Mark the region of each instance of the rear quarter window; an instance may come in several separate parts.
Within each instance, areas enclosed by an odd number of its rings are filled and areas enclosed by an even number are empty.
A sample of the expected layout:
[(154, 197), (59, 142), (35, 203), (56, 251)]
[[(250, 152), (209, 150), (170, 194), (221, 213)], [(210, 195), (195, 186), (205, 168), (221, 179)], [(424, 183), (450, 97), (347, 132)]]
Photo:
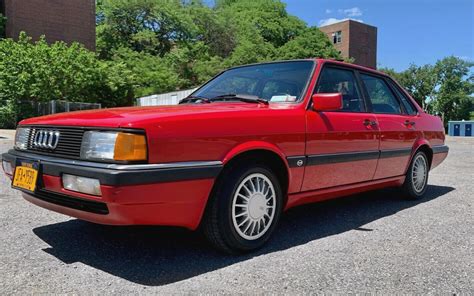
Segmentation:
[(408, 114), (411, 115), (416, 115), (418, 112), (416, 108), (413, 104), (410, 98), (408, 98), (404, 92), (400, 90), (398, 86), (393, 82), (390, 80), (389, 79), (389, 83), (396, 94), (399, 98)]

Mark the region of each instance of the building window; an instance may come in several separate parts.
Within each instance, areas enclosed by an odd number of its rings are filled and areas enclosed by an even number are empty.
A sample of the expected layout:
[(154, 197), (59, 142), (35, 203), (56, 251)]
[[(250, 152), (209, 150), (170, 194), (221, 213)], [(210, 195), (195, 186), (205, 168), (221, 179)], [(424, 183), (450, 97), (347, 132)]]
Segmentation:
[(342, 41), (342, 31), (338, 31), (333, 33), (332, 32), (333, 42), (334, 44), (341, 43)]

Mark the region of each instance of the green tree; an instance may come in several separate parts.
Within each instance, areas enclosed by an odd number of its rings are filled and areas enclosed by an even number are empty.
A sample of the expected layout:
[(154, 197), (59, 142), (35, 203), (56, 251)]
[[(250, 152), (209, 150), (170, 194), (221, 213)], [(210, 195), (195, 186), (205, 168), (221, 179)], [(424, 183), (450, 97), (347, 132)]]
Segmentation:
[(5, 36), (5, 28), (7, 20), (7, 19), (4, 15), (0, 13), (0, 38), (4, 38)]
[(158, 0), (100, 0), (97, 4), (97, 46), (100, 58), (107, 60), (118, 61), (129, 66), (136, 78), (134, 86), (135, 94), (139, 96), (176, 89), (193, 87), (201, 84), (224, 69), (236, 65), (281, 59), (319, 57), (341, 57), (326, 36), (316, 28), (310, 28), (301, 20), (288, 14), (284, 3), (278, 0), (257, 0), (217, 1), (214, 7), (203, 4), (203, 0), (172, 0), (168, 1)]
[(315, 27), (307, 29), (300, 35), (289, 41), (278, 49), (277, 59), (294, 59), (314, 57), (335, 58), (340, 58), (340, 54), (332, 45), (330, 41), (325, 34)]
[(123, 47), (128, 47), (139, 52), (145, 52), (156, 55), (162, 56), (171, 50), (175, 44), (188, 39), (194, 34), (196, 28), (189, 14), (185, 13), (182, 4), (179, 0), (157, 1), (159, 0), (102, 0), (99, 7), (98, 14), (99, 15), (97, 32), (98, 36), (97, 48), (102, 57), (110, 57), (110, 51)]
[(425, 111), (429, 108), (428, 104), (434, 101), (434, 97), (436, 92), (437, 80), (437, 76), (433, 66), (430, 65), (418, 66), (411, 64), (407, 70), (401, 72), (397, 72), (393, 69), (387, 68), (381, 68), (379, 70), (389, 75), (398, 81), (412, 96)]
[(401, 72), (397, 72), (392, 69), (382, 68), (380, 70), (395, 78), (413, 97), (425, 110), (431, 113), (442, 115), (445, 126), (449, 120), (455, 120), (470, 119), (470, 113), (473, 109), (474, 103), (473, 95), (474, 91), (474, 76), (471, 71), (474, 63), (452, 56), (440, 60), (434, 65), (417, 66), (412, 64), (407, 70)]
[(42, 38), (34, 43), (25, 33), (21, 33), (18, 42), (8, 39), (0, 40), (0, 106), (4, 106), (0, 110), (0, 116), (7, 119), (1, 120), (3, 126), (14, 126), (18, 120), (34, 115), (32, 106), (38, 102), (44, 102), (52, 100), (60, 100), (88, 102), (101, 102), (105, 107), (110, 106), (130, 105), (133, 96), (133, 87), (130, 72), (125, 66), (110, 61), (106, 62), (98, 60), (95, 53), (89, 51), (77, 42), (69, 45), (63, 42), (57, 42), (50, 45)]
[(473, 99), (472, 95), (474, 91), (474, 78), (470, 71), (470, 70), (474, 65), (474, 63), (452, 56), (450, 56), (438, 61), (435, 66), (439, 87), (434, 105), (434, 110), (442, 115), (446, 125), (449, 120), (460, 120), (464, 119), (469, 120), (473, 104)]
[(437, 76), (434, 67), (430, 65), (419, 66), (419, 67), (412, 64), (409, 68), (400, 75), (400, 81), (405, 87), (412, 95), (413, 97), (423, 109), (427, 109), (427, 104), (434, 101), (435, 90), (437, 83)]
[(208, 48), (209, 54), (225, 58), (229, 56), (235, 48), (237, 44), (236, 30), (236, 26), (230, 18), (226, 18), (220, 13), (217, 10), (211, 9), (200, 2), (197, 3), (193, 2), (188, 5), (187, 10), (193, 22), (196, 26), (197, 30), (193, 39), (204, 43)]
[(275, 47), (280, 47), (290, 40), (299, 35), (307, 28), (306, 24), (301, 20), (296, 17), (292, 16), (287, 13), (285, 4), (278, 0), (241, 0), (237, 1), (223, 1), (217, 4), (217, 8), (219, 12), (235, 22), (238, 29), (238, 33), (240, 38), (244, 37), (248, 40), (253, 40), (255, 35), (261, 36), (265, 42), (268, 42)]
[(159, 57), (146, 53), (139, 53), (128, 48), (122, 48), (117, 50), (113, 58), (113, 62), (122, 64), (131, 71), (133, 77), (134, 95), (138, 97), (144, 96), (155, 93), (160, 93), (175, 90), (178, 86), (180, 82), (179, 77), (172, 65), (167, 59)]

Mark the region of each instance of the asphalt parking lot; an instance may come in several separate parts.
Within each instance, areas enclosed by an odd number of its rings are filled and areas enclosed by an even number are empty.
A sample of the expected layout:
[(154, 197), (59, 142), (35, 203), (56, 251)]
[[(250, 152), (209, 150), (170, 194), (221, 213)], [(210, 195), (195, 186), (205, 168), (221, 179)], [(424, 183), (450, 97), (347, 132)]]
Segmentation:
[[(199, 234), (179, 229), (152, 227), (118, 227), (102, 226), (80, 221), (36, 207), (23, 200), (19, 193), (10, 189), (10, 181), (1, 173), (0, 181), (0, 294), (132, 294), (171, 293), (176, 294), (209, 293), (245, 294), (268, 293), (286, 294), (301, 293), (336, 293), (461, 294), (474, 294), (474, 138), (449, 138), (447, 142), (451, 149), (447, 160), (430, 174), (430, 185), (425, 199), (418, 202), (405, 201), (395, 189), (387, 189), (294, 209), (286, 213), (273, 239), (261, 250), (253, 254), (237, 257), (223, 255), (214, 251)], [(12, 132), (0, 131), (0, 152), (4, 152), (12, 146)]]

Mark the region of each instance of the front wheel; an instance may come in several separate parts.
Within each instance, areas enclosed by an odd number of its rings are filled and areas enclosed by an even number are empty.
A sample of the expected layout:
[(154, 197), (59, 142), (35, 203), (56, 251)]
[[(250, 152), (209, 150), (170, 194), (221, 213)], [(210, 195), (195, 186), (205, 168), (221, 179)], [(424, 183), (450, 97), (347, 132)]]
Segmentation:
[(270, 169), (262, 164), (244, 164), (228, 169), (217, 183), (204, 220), (204, 232), (209, 241), (219, 249), (228, 253), (234, 253), (250, 251), (259, 248), (269, 239), (277, 224), (282, 210), (282, 192), (278, 179)]
[(426, 191), (427, 187), (429, 171), (429, 163), (426, 155), (423, 151), (418, 151), (413, 158), (407, 171), (405, 181), (402, 188), (408, 199), (421, 199)]

